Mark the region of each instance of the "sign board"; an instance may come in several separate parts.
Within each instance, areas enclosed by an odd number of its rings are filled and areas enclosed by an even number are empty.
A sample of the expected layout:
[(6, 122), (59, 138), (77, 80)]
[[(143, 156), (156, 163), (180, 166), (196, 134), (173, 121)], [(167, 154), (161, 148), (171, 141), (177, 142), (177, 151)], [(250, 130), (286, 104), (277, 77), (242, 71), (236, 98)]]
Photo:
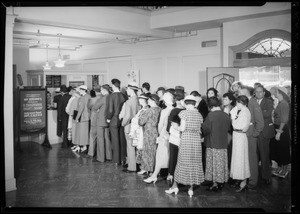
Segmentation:
[(41, 131), (46, 128), (47, 119), (47, 115), (46, 89), (21, 89), (19, 90), (20, 114), (20, 131), (25, 132), (36, 132)]

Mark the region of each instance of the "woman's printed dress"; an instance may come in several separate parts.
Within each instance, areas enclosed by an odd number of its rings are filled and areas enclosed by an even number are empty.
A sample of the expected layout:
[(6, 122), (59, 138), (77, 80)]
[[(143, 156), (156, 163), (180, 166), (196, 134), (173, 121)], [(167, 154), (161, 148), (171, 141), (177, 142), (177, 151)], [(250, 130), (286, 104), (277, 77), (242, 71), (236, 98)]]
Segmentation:
[(180, 120), (186, 120), (186, 128), (182, 133), (179, 148), (178, 160), (175, 171), (174, 180), (179, 183), (186, 185), (200, 185), (204, 181), (204, 177), (202, 161), (202, 153), (201, 142), (202, 142), (200, 129), (203, 119), (200, 113), (196, 110), (184, 110), (179, 113)]
[(143, 132), (144, 137), (143, 144), (142, 157), (142, 161), (141, 166), (140, 168), (146, 171), (150, 171), (150, 172), (154, 171), (155, 160), (156, 148), (156, 139), (158, 136), (158, 131), (157, 127), (158, 125), (161, 108), (159, 107), (152, 107), (145, 111), (140, 116), (139, 121), (139, 125), (144, 127), (144, 134)]

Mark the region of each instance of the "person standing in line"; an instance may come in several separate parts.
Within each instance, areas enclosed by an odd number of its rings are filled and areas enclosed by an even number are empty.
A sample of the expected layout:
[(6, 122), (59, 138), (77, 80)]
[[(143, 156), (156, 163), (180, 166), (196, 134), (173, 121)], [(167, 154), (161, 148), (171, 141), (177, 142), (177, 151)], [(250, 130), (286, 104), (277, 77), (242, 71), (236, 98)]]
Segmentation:
[(196, 103), (196, 99), (193, 95), (189, 95), (185, 97), (185, 104), (186, 110), (181, 111), (179, 114), (181, 121), (179, 126), (174, 123), (174, 128), (181, 132), (182, 132), (180, 144), (177, 164), (175, 170), (174, 181), (172, 186), (169, 190), (165, 190), (166, 193), (170, 194), (174, 193), (177, 194), (179, 190), (178, 187), (178, 183), (191, 186), (188, 191), (188, 194), (191, 198), (193, 195), (193, 185), (200, 185), (204, 180), (204, 176), (202, 162), (201, 139), (201, 125), (203, 121), (202, 115), (198, 111), (195, 107)]
[(60, 107), (58, 109), (60, 117), (60, 120), (62, 124), (62, 128), (63, 140), (61, 148), (66, 148), (71, 146), (71, 145), (68, 140), (68, 126), (69, 116), (65, 110), (69, 100), (71, 97), (67, 88), (65, 85), (62, 85), (61, 89), (62, 93), (62, 98), (60, 99), (61, 103)]
[(269, 153), (269, 147), (270, 139), (272, 139), (275, 135), (274, 126), (272, 120), (272, 111), (274, 110), (273, 106), (273, 102), (269, 99), (265, 98), (265, 89), (262, 85), (258, 85), (255, 90), (255, 97), (257, 101), (261, 108), (263, 114), (264, 120), (264, 127), (258, 138), (258, 152), (259, 158), (261, 162), (261, 175), (263, 180), (265, 184), (270, 184), (271, 182), (271, 171)]
[(136, 82), (133, 82), (128, 84), (127, 90), (126, 90), (129, 97), (129, 98), (124, 104), (122, 108), (122, 110), (119, 116), (120, 119), (122, 119), (122, 124), (120, 124), (124, 127), (124, 131), (127, 143), (127, 161), (128, 167), (124, 169), (123, 168), (123, 172), (129, 172), (127, 173), (136, 172), (135, 148), (132, 144), (132, 140), (129, 136), (131, 125), (131, 121), (133, 118), (137, 113), (139, 109), (138, 98), (137, 96), (138, 86)]
[(278, 100), (278, 104), (274, 111), (274, 128), (276, 133), (275, 137), (271, 140), (273, 145), (272, 150), (272, 159), (276, 161), (278, 165), (277, 170), (273, 172), (274, 175), (285, 179), (288, 174), (288, 166), (291, 162), (291, 158), (290, 149), (291, 139), (289, 127), (289, 119), (290, 109), (289, 105), (290, 99), (284, 91), (286, 89), (277, 87), (272, 87), (270, 90), (271, 94)]
[(159, 107), (163, 109), (166, 108), (166, 104), (165, 106), (163, 99), (163, 95), (164, 95), (166, 91), (164, 87), (159, 87), (156, 92), (156, 93), (159, 97), (160, 99), (159, 103)]
[(91, 110), (95, 112), (96, 122), (97, 142), (96, 149), (96, 157), (93, 161), (102, 163), (106, 161), (104, 160), (111, 161), (112, 159), (112, 148), (110, 139), (109, 132), (108, 124), (106, 120), (106, 115), (107, 97), (109, 96), (110, 92), (110, 88), (107, 84), (102, 86), (101, 87), (100, 91), (102, 96), (98, 99), (97, 100), (93, 106)]
[(236, 107), (233, 108), (230, 113), (232, 122), (233, 130), (233, 136), (232, 143), (233, 141), (232, 150), (232, 155), (231, 162), (230, 177), (241, 182), (236, 182), (236, 184), (231, 186), (238, 187), (237, 192), (241, 192), (247, 189), (247, 180), (251, 174), (250, 170), (248, 146), (248, 138), (246, 133), (249, 128), (251, 120), (251, 113), (247, 107), (249, 100), (246, 95), (242, 95), (237, 97), (237, 102)]
[(120, 130), (121, 122), (119, 118), (119, 114), (125, 101), (125, 97), (124, 96), (120, 91), (120, 86), (121, 82), (117, 79), (113, 79), (111, 80), (113, 92), (109, 97), (108, 101), (107, 122), (108, 123), (109, 123), (110, 134), (111, 138), (113, 154), (113, 162), (117, 165), (121, 165), (121, 156), (120, 151), (121, 147), (120, 142)]
[(61, 89), (56, 89), (55, 92), (57, 95), (54, 96), (53, 101), (54, 108), (57, 109), (57, 128), (56, 133), (58, 137), (61, 137), (62, 135), (62, 129), (61, 114), (60, 116), (61, 110), (60, 111), (61, 107), (61, 106), (62, 90), (61, 92), (62, 87), (66, 86), (64, 85), (63, 85), (59, 88)]
[(146, 82), (142, 84), (142, 92), (147, 95), (150, 96), (151, 95), (150, 88), (150, 84), (147, 82)]
[(249, 158), (250, 168), (250, 175), (251, 173), (248, 183), (248, 187), (249, 189), (253, 189), (257, 187), (258, 177), (258, 165), (257, 146), (258, 136), (263, 129), (264, 127), (264, 120), (261, 108), (255, 98), (251, 95), (250, 90), (250, 88), (244, 85), (241, 89), (241, 94), (247, 96), (248, 100), (249, 100), (248, 104), (248, 108), (251, 114), (251, 120), (249, 128), (247, 131), (248, 143)]
[[(207, 116), (209, 111), (208, 108), (206, 101), (203, 98), (202, 100), (201, 94), (198, 93), (198, 91), (193, 91), (189, 94), (195, 96), (196, 100), (197, 101), (195, 106), (200, 114), (201, 114), (204, 121)], [(206, 147), (206, 138), (204, 138), (204, 142), (203, 140), (201, 144), (202, 150), (202, 163), (204, 172), (205, 174), (206, 159), (205, 155)], [(204, 182), (200, 184), (203, 186), (207, 186), (211, 184), (212, 183), (208, 181), (204, 181)], [(201, 136), (202, 138), (204, 137), (202, 136)]]
[(73, 88), (72, 92), (72, 96), (70, 99), (66, 108), (66, 111), (69, 115), (69, 126), (67, 127), (70, 127), (70, 123), (71, 123), (71, 127), (72, 141), (73, 146), (70, 148), (74, 151), (79, 151), (78, 141), (77, 134), (78, 130), (76, 121), (74, 119), (74, 113), (75, 111), (78, 112), (77, 109), (78, 103), (80, 96), (79, 88)]
[(75, 119), (75, 120), (78, 124), (77, 134), (78, 140), (78, 144), (80, 148), (80, 152), (84, 152), (87, 150), (87, 146), (89, 142), (89, 125), (90, 115), (90, 111), (87, 106), (90, 98), (92, 97), (87, 93), (87, 86), (85, 85), (81, 85), (79, 88), (81, 96), (79, 99), (78, 104), (78, 108), (77, 106), (78, 111), (77, 115)]
[(195, 96), (197, 100), (196, 107), (201, 115), (202, 115), (204, 121), (209, 112), (208, 107), (206, 102), (201, 96), (198, 91), (193, 91), (189, 94)]
[(168, 119), (167, 132), (169, 132), (170, 133), (169, 142), (170, 159), (169, 160), (168, 172), (167, 181), (170, 181), (171, 184), (173, 184), (175, 168), (177, 163), (178, 152), (179, 148), (180, 140), (180, 132), (174, 128), (174, 127), (173, 123), (180, 124), (180, 120), (179, 116), (178, 116), (181, 111), (185, 109), (183, 101), (184, 97), (184, 92), (181, 90), (175, 89), (175, 97), (176, 107), (171, 111)]
[[(120, 125), (119, 135), (120, 143), (120, 156), (121, 164), (125, 170), (128, 166), (127, 159), (127, 142), (125, 134), (124, 126)], [(122, 87), (120, 91), (121, 92), (125, 99), (124, 103), (126, 102), (128, 100), (127, 87)], [(120, 118), (120, 115), (122, 111), (124, 108), (124, 104), (123, 105), (121, 111), (119, 115), (120, 123), (122, 124), (123, 117)]]
[(136, 170), (138, 174), (144, 174), (145, 172), (146, 171), (140, 170), (139, 171), (141, 165), (143, 161), (142, 157), (143, 143), (144, 136), (143, 131), (143, 127), (139, 125), (139, 121), (140, 115), (142, 115), (148, 108), (149, 110), (148, 101), (149, 97), (145, 94), (140, 94), (138, 97), (139, 106), (140, 110), (137, 113), (132, 119), (131, 121), (131, 125), (130, 129), (129, 138), (131, 138), (132, 144), (132, 146), (136, 148), (136, 153), (135, 157), (136, 163)]
[(228, 142), (223, 139), (227, 139), (229, 130), (231, 129), (231, 121), (229, 115), (221, 110), (221, 104), (217, 97), (212, 97), (208, 99), (208, 107), (210, 108), (210, 112), (202, 124), (203, 136), (207, 136), (206, 164), (205, 180), (212, 181), (212, 185), (206, 189), (210, 191), (215, 191), (222, 190), (224, 183), (227, 182), (229, 176), (227, 150)]
[(156, 150), (156, 154), (155, 169), (152, 175), (148, 178), (144, 180), (144, 182), (149, 183), (155, 182), (157, 181), (157, 177), (161, 169), (163, 169), (168, 168), (169, 164), (169, 134), (167, 131), (168, 120), (170, 113), (174, 108), (173, 106), (174, 102), (174, 98), (173, 95), (169, 92), (168, 92), (163, 95), (163, 100), (166, 106), (166, 108), (161, 111), (158, 126), (159, 137), (158, 135), (157, 140), (158, 145)]
[[(222, 104), (222, 108), (224, 112), (230, 116), (230, 112), (236, 105), (236, 99), (232, 92), (228, 92), (223, 95)], [(232, 151), (232, 137), (233, 131), (232, 126), (231, 124), (231, 129), (228, 133), (228, 144), (227, 149), (228, 165), (229, 170), (230, 168)], [(234, 184), (235, 180), (234, 182), (229, 176), (228, 184)]]
[(70, 96), (71, 96), (69, 100), (65, 109), (66, 113), (69, 115), (68, 120), (68, 142), (70, 148), (71, 146), (71, 149), (74, 145), (72, 141), (72, 117), (73, 111), (71, 114), (70, 110), (71, 104), (75, 98), (76, 97), (75, 95), (76, 89), (71, 86), (69, 86), (70, 91), (69, 92)]
[(161, 109), (162, 108), (158, 107), (159, 102), (159, 98), (156, 94), (152, 94), (149, 96), (148, 103), (150, 107), (150, 108), (143, 112), (140, 116), (138, 121), (139, 125), (143, 127), (144, 131), (143, 136), (144, 136), (143, 143), (142, 155), (141, 170), (138, 174), (142, 174), (146, 173), (148, 174), (153, 172), (155, 164), (156, 146), (156, 139), (158, 136), (158, 128), (157, 128), (159, 120)]
[(94, 90), (91, 90), (90, 95), (91, 95), (91, 99), (89, 101), (87, 106), (91, 113), (90, 116), (90, 126), (89, 143), (88, 154), (86, 154), (90, 157), (94, 157), (95, 153), (95, 149), (97, 142), (97, 113), (93, 108), (93, 107), (98, 100), (102, 97), (101, 91), (101, 87), (100, 85), (96, 85), (94, 88)]

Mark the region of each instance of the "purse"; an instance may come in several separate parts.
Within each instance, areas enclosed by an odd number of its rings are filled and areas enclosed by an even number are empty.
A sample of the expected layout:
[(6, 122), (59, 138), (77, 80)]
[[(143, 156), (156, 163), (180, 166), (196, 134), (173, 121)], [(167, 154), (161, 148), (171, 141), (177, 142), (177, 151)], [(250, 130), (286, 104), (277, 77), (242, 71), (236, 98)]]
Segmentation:
[[(74, 110), (73, 115), (73, 119), (75, 120), (78, 113), (78, 111), (76, 110)], [(78, 120), (80, 123), (81, 119), (81, 115)]]

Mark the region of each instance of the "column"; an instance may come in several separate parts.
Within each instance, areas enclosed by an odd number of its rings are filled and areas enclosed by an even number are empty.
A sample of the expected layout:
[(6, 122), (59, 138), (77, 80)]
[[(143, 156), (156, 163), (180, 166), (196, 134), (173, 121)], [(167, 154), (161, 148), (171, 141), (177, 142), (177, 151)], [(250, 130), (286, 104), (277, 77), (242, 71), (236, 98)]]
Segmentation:
[(6, 192), (16, 190), (16, 181), (14, 175), (14, 144), (13, 121), (13, 107), (12, 109), (13, 103), (13, 31), (15, 16), (12, 11), (12, 7), (7, 9), (6, 21), (5, 44), (5, 70), (4, 93), (4, 119), (5, 123), (4, 128), (5, 150), (5, 186)]

